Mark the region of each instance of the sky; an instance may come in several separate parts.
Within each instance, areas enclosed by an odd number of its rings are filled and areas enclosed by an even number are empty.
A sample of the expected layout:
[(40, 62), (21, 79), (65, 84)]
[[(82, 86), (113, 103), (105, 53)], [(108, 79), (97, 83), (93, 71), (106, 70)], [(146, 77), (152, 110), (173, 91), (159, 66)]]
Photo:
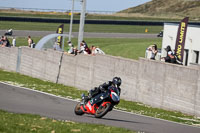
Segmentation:
[[(48, 9), (60, 9), (71, 10), (72, 0), (0, 0), (0, 7), (8, 7), (27, 8), (31, 8)], [(86, 10), (89, 11), (120, 11), (127, 8), (136, 6), (147, 2), (152, 0), (86, 0)], [(82, 0), (75, 0), (75, 10), (81, 10), (81, 6), (80, 1)]]

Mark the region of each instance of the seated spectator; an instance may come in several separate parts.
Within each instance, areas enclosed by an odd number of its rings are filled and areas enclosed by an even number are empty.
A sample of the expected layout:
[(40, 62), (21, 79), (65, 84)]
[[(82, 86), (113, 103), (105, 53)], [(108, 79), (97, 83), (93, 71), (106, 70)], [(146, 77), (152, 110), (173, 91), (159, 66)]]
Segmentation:
[(78, 51), (76, 47), (74, 47), (73, 50), (73, 54), (76, 55), (77, 55), (77, 51)]
[(4, 36), (1, 36), (0, 41), (0, 45), (4, 44), (3, 43), (3, 41), (4, 39), (3, 40)]
[(69, 50), (68, 51), (69, 54), (74, 54), (74, 47), (71, 41), (68, 41)]
[(78, 55), (77, 54), (77, 50), (78, 51), (76, 47), (74, 47), (71, 41), (68, 41), (68, 46), (70, 47), (67, 53), (68, 54)]
[(88, 48), (88, 45), (87, 44), (83, 39), (81, 43), (83, 43), (84, 48)]
[(11, 47), (10, 43), (7, 37), (5, 36), (3, 36), (2, 40), (1, 38), (2, 43), (1, 47)]
[(87, 47), (85, 49), (85, 54), (91, 54), (91, 50)]
[(76, 52), (80, 53), (78, 54), (84, 53), (85, 49), (84, 45), (81, 41), (80, 46), (80, 50)]
[(105, 55), (105, 54), (100, 48), (93, 46), (91, 47), (92, 55), (98, 54), (102, 54)]
[(157, 47), (157, 45), (155, 44), (153, 45), (152, 45), (148, 47), (148, 51), (152, 52), (151, 53), (150, 59), (155, 60), (155, 58), (158, 52)]
[(176, 60), (175, 55), (171, 49), (172, 48), (168, 45), (165, 49), (167, 52), (167, 54), (165, 58), (164, 56), (165, 62), (173, 63), (176, 63)]

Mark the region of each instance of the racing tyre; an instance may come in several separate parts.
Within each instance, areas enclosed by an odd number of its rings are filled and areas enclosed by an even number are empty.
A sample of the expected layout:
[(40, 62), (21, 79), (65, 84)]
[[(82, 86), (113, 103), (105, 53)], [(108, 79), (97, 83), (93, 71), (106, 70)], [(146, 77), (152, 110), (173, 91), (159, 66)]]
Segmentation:
[(97, 118), (100, 118), (104, 116), (106, 113), (107, 115), (108, 110), (109, 111), (111, 107), (111, 103), (106, 103), (105, 106), (100, 105), (95, 114), (96, 119)]
[(81, 107), (81, 103), (79, 102), (76, 106), (74, 110), (75, 114), (78, 115), (83, 115), (84, 113), (80, 107)]

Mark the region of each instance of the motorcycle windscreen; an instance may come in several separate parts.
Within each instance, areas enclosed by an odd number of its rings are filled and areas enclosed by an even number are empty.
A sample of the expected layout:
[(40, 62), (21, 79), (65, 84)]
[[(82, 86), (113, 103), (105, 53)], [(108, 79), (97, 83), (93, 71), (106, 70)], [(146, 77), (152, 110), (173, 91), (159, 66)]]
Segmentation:
[(114, 92), (111, 92), (111, 96), (113, 101), (115, 102), (119, 102), (120, 100), (120, 99), (119, 95)]
[(108, 97), (109, 97), (109, 95), (106, 91), (105, 93), (102, 93), (96, 96), (90, 100), (90, 102), (92, 106), (97, 103), (101, 102)]

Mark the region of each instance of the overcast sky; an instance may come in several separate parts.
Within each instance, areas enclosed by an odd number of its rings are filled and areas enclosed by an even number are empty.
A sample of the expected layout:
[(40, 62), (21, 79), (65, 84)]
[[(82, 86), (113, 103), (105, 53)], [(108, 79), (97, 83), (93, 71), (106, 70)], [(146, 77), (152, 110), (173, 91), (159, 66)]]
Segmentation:
[[(71, 8), (71, 6), (72, 0), (0, 0), (0, 7), (11, 7), (28, 8), (32, 8), (49, 9), (61, 9), (70, 10)], [(87, 0), (87, 2), (86, 9), (90, 11), (120, 11), (127, 8), (136, 6), (152, 0)], [(75, 0), (75, 10), (80, 10), (81, 6), (80, 5), (80, 0)]]

